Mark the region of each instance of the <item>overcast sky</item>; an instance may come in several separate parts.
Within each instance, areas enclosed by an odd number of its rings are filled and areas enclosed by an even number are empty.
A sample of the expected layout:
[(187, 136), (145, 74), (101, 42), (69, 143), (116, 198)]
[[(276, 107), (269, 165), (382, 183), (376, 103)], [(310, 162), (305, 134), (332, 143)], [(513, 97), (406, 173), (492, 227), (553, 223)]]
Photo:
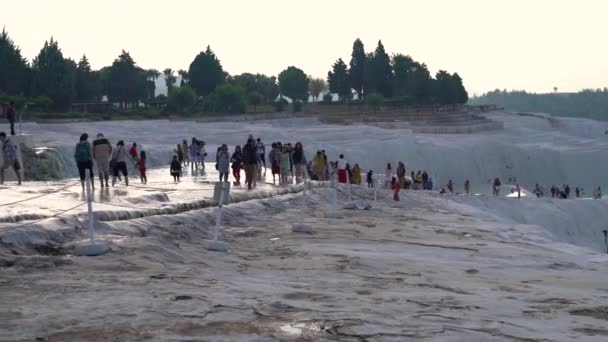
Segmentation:
[(548, 92), (555, 86), (561, 91), (576, 91), (583, 88), (608, 87), (608, 0), (386, 0), (364, 1), (326, 0), (225, 0), (219, 1), (185, 0), (2, 0), (0, 21), (28, 59), (32, 59), (51, 35), (58, 40), (65, 56), (77, 59), (86, 53), (95, 69), (111, 64), (122, 49), (128, 50), (140, 67), (147, 68), (187, 69), (194, 56), (209, 44), (219, 57), (226, 71), (232, 74), (255, 72), (275, 75), (289, 65), (295, 65), (311, 75), (325, 78), (332, 63), (341, 56), (348, 64), (353, 41), (358, 37), (362, 39), (367, 50), (373, 50), (380, 38), (388, 53), (403, 53), (427, 64), (433, 74), (440, 69), (460, 73), (470, 94), (500, 88)]

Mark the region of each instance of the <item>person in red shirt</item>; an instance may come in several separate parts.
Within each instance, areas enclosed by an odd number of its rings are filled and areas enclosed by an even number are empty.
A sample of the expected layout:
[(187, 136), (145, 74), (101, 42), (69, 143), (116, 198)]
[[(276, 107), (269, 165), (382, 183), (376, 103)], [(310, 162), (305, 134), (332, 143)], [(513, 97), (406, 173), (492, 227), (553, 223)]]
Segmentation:
[(135, 143), (133, 143), (132, 147), (130, 149), (129, 154), (133, 159), (137, 159), (138, 155), (137, 150), (137, 144)]

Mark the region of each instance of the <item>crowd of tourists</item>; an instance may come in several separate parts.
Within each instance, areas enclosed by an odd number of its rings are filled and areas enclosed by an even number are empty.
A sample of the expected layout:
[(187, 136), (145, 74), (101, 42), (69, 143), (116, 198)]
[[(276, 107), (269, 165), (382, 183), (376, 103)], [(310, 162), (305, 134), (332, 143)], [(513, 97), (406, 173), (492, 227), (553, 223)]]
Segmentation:
[(97, 165), (97, 170), (101, 187), (109, 187), (109, 179), (111, 174), (112, 186), (124, 179), (125, 185), (129, 186), (128, 167), (128, 163), (132, 163), (139, 172), (140, 180), (142, 184), (147, 184), (146, 165), (146, 151), (138, 151), (137, 143), (134, 142), (128, 150), (123, 140), (119, 140), (114, 147), (102, 133), (97, 134), (96, 138), (91, 144), (87, 133), (83, 133), (75, 147), (74, 157), (83, 189), (85, 188), (85, 182), (87, 170), (91, 181), (91, 185), (94, 189), (94, 178), (93, 164)]
[[(231, 152), (226, 144), (219, 145), (215, 155), (215, 168), (219, 175), (219, 182), (229, 182), (230, 176), (234, 179), (233, 183), (236, 187), (241, 185), (243, 170), (245, 175), (244, 183), (248, 190), (255, 188), (257, 183), (265, 178), (269, 166), (274, 184), (281, 186), (302, 182), (306, 179), (335, 182), (345, 184), (361, 185), (364, 175), (368, 187), (380, 186), (389, 189), (434, 190), (435, 186), (427, 170), (411, 170), (408, 176), (406, 165), (403, 161), (397, 161), (395, 169), (391, 163), (387, 163), (383, 178), (384, 182), (378, 180), (370, 168), (366, 173), (358, 163), (349, 162), (342, 153), (335, 161), (330, 161), (325, 150), (317, 150), (309, 160), (301, 142), (273, 142), (268, 152), (261, 138), (254, 138), (251, 134), (242, 146), (238, 144)], [(87, 172), (91, 180), (95, 180), (94, 171), (95, 164), (101, 188), (110, 187), (110, 178), (113, 187), (118, 181), (129, 185), (129, 169), (133, 168), (138, 171), (141, 184), (147, 184), (147, 164), (146, 151), (139, 151), (137, 143), (133, 141), (128, 149), (122, 139), (114, 145), (101, 133), (90, 143), (88, 134), (83, 133), (75, 147), (74, 157), (83, 189), (84, 191)], [(177, 144), (173, 151), (173, 157), (168, 163), (170, 167), (170, 174), (176, 184), (180, 182), (185, 169), (190, 169), (190, 175), (205, 174), (205, 162), (208, 156), (205, 142), (194, 137), (189, 142), (185, 139)], [(21, 184), (21, 167), (17, 155), (17, 146), (5, 132), (0, 132), (3, 162), (0, 168), (0, 184), (4, 183), (5, 170), (11, 168), (15, 173), (19, 184)], [(565, 184), (561, 188), (556, 186), (550, 187), (551, 198), (571, 198), (571, 187)], [(450, 178), (447, 183), (438, 187), (439, 192), (443, 194), (456, 192), (454, 184)], [(498, 177), (491, 182), (494, 197), (500, 195), (502, 184)], [(540, 198), (545, 196), (545, 190), (536, 184), (532, 193)], [(522, 195), (522, 188), (518, 184), (510, 189), (519, 199)], [(586, 196), (584, 189), (576, 187), (573, 194), (577, 198)], [(597, 199), (602, 197), (601, 187), (593, 189), (592, 198)], [(465, 180), (462, 193), (470, 194), (470, 180)], [(95, 181), (90, 184), (95, 187)]]

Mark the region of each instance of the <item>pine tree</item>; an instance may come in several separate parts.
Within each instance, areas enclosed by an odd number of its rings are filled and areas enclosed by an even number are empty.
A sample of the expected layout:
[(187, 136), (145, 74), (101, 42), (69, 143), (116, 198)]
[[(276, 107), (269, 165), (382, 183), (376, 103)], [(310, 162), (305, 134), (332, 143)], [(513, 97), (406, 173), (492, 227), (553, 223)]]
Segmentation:
[(3, 29), (0, 35), (0, 93), (11, 95), (28, 94), (28, 83), (30, 76), (30, 71), (27, 60), (22, 57), (19, 47), (15, 45), (5, 29)]
[(332, 71), (328, 72), (328, 81), (330, 92), (338, 94), (341, 100), (350, 99), (351, 95), (351, 88), (349, 82), (349, 77), (346, 64), (340, 57), (332, 66)]
[(46, 42), (38, 55), (34, 60), (32, 64), (33, 77), (32, 84), (32, 94), (35, 96), (48, 96), (52, 101), (51, 109), (63, 111), (68, 110), (76, 95), (75, 88), (76, 71), (77, 65), (73, 60), (64, 58), (57, 42), (52, 38)]
[(367, 60), (364, 45), (361, 40), (357, 38), (353, 45), (353, 50), (351, 55), (351, 59), (349, 65), (349, 81), (350, 87), (356, 91), (360, 100), (364, 97), (364, 86), (366, 63)]
[(198, 54), (190, 65), (188, 73), (189, 77), (189, 85), (195, 90), (198, 95), (205, 96), (209, 95), (218, 85), (224, 82), (226, 75), (219, 60), (208, 45), (205, 51)]

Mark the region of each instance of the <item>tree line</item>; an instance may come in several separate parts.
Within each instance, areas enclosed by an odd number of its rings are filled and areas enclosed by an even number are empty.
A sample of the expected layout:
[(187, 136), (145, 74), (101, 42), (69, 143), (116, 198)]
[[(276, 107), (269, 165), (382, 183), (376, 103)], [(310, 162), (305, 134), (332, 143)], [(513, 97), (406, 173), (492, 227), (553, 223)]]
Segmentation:
[(543, 94), (529, 93), (525, 91), (517, 91), (495, 90), (479, 96), (472, 97), (469, 103), (475, 105), (480, 105), (493, 104), (511, 111), (530, 112), (538, 112), (547, 113), (559, 116), (566, 116), (588, 118), (599, 120), (608, 121), (608, 88), (602, 89), (588, 89), (573, 93), (560, 93), (556, 92)]
[[(187, 70), (173, 70), (169, 68), (162, 71), (141, 68), (130, 54), (123, 50), (111, 64), (98, 70), (93, 70), (85, 54), (77, 61), (63, 55), (58, 43), (54, 38), (49, 39), (30, 63), (23, 55), (4, 28), (0, 36), (0, 103), (10, 100), (21, 106), (28, 102), (49, 111), (62, 112), (69, 111), (74, 103), (98, 103), (104, 99), (122, 109), (135, 108), (142, 105), (153, 106), (167, 106), (169, 110), (182, 112), (196, 110), (215, 112), (243, 113), (247, 105), (256, 106), (270, 104), (281, 110), (288, 102), (284, 97), (289, 98), (296, 111), (311, 98), (315, 100), (333, 101), (331, 93), (337, 94), (340, 101), (361, 101), (369, 95), (376, 101), (380, 98), (397, 99), (409, 104), (445, 104), (466, 103), (468, 96), (459, 76), (440, 70), (433, 79), (425, 65), (414, 61), (411, 57), (399, 54), (389, 57), (380, 41), (374, 52), (366, 53), (362, 42), (358, 38), (354, 43), (351, 61), (347, 66), (342, 59), (337, 59), (328, 75), (327, 80), (308, 76), (302, 69), (291, 66), (282, 71), (277, 77), (250, 73), (231, 75), (224, 70), (219, 59), (209, 46), (195, 57)], [(155, 96), (156, 80), (163, 77), (169, 94)]]

